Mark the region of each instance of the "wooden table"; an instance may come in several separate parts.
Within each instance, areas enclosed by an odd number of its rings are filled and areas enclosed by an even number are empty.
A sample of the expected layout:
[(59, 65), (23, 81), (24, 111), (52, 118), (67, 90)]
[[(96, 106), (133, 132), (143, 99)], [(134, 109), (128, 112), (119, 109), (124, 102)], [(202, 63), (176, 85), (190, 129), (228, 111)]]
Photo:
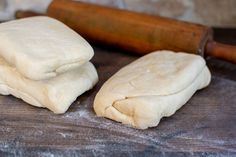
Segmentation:
[[(196, 93), (189, 102), (174, 115), (168, 118), (162, 119), (158, 127), (142, 130), (133, 129), (116, 122), (103, 118), (96, 117), (92, 107), (94, 97), (97, 92), (103, 83), (119, 69), (137, 58), (137, 56), (129, 55), (116, 50), (101, 48), (95, 48), (95, 55), (93, 61), (99, 73), (100, 81), (94, 89), (80, 96), (64, 115), (56, 115), (46, 109), (42, 109), (30, 106), (22, 101), (11, 96), (0, 96), (0, 156), (50, 156), (143, 156), (217, 156), (236, 156), (236, 65), (213, 59), (207, 59), (208, 64), (213, 75), (211, 83), (209, 87)], [(236, 44), (236, 30), (232, 30), (216, 29), (216, 39), (226, 43)]]

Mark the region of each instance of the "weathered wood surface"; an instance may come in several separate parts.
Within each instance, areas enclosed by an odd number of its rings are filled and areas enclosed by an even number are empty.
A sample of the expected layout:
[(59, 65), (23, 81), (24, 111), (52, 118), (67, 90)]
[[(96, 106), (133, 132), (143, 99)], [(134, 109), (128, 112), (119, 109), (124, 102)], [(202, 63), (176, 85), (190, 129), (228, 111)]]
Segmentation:
[[(162, 156), (236, 156), (236, 65), (213, 59), (206, 59), (213, 75), (212, 81), (209, 87), (196, 93), (188, 103), (183, 107), (173, 116), (162, 120), (158, 127), (145, 130), (136, 130), (110, 120), (96, 117), (92, 107), (93, 100), (95, 95), (103, 83), (120, 68), (138, 57), (115, 51), (96, 47), (93, 61), (98, 71), (100, 78), (98, 85), (92, 90), (80, 96), (65, 115), (56, 115), (46, 109), (42, 109), (30, 106), (22, 101), (11, 96), (0, 96), (0, 156), (77, 156)], [(217, 39), (227, 43), (236, 44), (236, 31), (230, 31), (218, 30), (216, 34)]]

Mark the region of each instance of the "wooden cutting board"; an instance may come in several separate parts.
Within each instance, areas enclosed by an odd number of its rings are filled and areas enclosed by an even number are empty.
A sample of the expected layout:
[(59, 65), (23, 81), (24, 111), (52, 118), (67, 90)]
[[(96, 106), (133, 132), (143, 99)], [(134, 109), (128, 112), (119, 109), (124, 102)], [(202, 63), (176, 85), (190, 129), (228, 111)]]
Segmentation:
[[(105, 81), (119, 69), (139, 57), (128, 55), (115, 50), (96, 47), (93, 61), (99, 73), (100, 81), (94, 89), (84, 94), (77, 99), (65, 114), (61, 115), (56, 115), (46, 109), (41, 109), (28, 105), (22, 101), (11, 96), (0, 96), (0, 156), (66, 156), (148, 156), (209, 156), (226, 155), (231, 156), (236, 155), (236, 65), (213, 59), (207, 59), (207, 61), (213, 76), (212, 81), (209, 87), (196, 93), (188, 103), (183, 107), (173, 116), (162, 119), (158, 127), (145, 130), (139, 130), (133, 129), (116, 122), (103, 118), (96, 117), (92, 107), (94, 96)], [(216, 30), (216, 39), (226, 43), (236, 44), (236, 30)]]

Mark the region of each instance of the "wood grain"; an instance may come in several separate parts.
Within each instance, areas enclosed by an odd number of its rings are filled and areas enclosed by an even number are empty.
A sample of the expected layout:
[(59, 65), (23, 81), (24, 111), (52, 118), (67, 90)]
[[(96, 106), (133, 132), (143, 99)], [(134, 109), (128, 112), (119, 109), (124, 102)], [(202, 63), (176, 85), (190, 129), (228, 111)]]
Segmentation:
[[(42, 109), (30, 106), (22, 101), (11, 96), (0, 96), (0, 156), (50, 156), (128, 156), (132, 157), (141, 156), (220, 156), (236, 156), (236, 91), (236, 65), (224, 62), (219, 60), (208, 58), (207, 61), (213, 76), (212, 81), (209, 87), (196, 93), (189, 102), (171, 117), (162, 119), (158, 127), (148, 129), (143, 131), (130, 128), (119, 123), (103, 118), (96, 117), (92, 107), (94, 96), (105, 81), (123, 66), (138, 58), (136, 56), (109, 49), (95, 47), (95, 56), (92, 61), (95, 65), (99, 73), (100, 81), (96, 87), (78, 98), (65, 115), (56, 115), (46, 109)], [(236, 31), (230, 34), (236, 36)], [(221, 40), (220, 35), (216, 39)], [(233, 42), (232, 40), (227, 42)]]

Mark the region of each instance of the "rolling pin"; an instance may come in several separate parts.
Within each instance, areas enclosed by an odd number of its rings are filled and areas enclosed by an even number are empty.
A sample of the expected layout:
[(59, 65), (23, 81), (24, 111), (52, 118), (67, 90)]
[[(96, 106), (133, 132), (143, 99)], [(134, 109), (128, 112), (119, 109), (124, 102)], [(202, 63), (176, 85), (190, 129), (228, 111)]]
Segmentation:
[[(211, 28), (206, 26), (165, 18), (157, 16), (146, 15), (144, 14), (102, 6), (68, 0), (54, 0), (48, 7), (46, 15), (58, 19), (82, 35), (86, 39), (98, 43), (100, 43), (126, 50), (143, 55), (156, 50), (165, 50), (179, 51), (196, 54), (203, 56), (210, 56), (236, 63), (236, 46), (232, 46), (219, 43), (213, 40), (213, 32)], [(18, 18), (33, 16), (38, 15), (35, 13), (24, 11), (18, 11), (15, 16)]]

